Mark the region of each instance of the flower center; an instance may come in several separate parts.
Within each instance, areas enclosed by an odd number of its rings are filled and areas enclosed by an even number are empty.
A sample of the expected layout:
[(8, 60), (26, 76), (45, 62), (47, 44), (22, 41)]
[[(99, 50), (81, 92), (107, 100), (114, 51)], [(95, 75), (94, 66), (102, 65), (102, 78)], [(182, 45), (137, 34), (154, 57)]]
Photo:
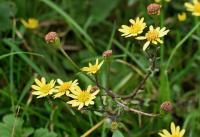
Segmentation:
[(51, 89), (51, 86), (47, 84), (47, 85), (42, 86), (40, 91), (44, 93), (48, 93)]
[(196, 4), (194, 6), (194, 12), (199, 12), (200, 14), (200, 3)]
[(174, 134), (170, 137), (181, 137), (179, 135), (175, 134)]
[(29, 19), (28, 22), (29, 27), (36, 28), (38, 25), (38, 21), (33, 19)]
[(151, 31), (149, 31), (146, 35), (147, 40), (149, 41), (153, 41), (157, 39), (158, 37), (159, 39), (159, 32), (155, 30)]
[(91, 95), (89, 92), (83, 91), (78, 95), (77, 100), (78, 98), (78, 102), (79, 101), (83, 103), (84, 103), (90, 99)]
[(96, 72), (98, 70), (98, 66), (96, 65), (91, 66), (89, 67), (89, 71), (94, 72)]
[(71, 87), (71, 84), (69, 83), (65, 83), (67, 82), (63, 83), (59, 88), (60, 93), (61, 92), (65, 92), (67, 90)]
[(130, 33), (138, 33), (140, 30), (141, 32), (142, 26), (139, 24), (137, 23), (133, 25), (130, 27)]

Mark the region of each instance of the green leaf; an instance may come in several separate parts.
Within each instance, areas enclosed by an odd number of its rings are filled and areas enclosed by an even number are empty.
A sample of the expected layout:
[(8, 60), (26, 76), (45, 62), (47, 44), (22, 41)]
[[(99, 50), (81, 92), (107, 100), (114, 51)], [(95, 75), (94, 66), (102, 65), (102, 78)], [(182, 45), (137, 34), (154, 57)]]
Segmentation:
[(22, 137), (29, 137), (34, 131), (34, 129), (32, 128), (24, 128), (23, 131)]
[(112, 137), (124, 137), (122, 133), (118, 130), (115, 130), (113, 133)]
[(3, 117), (3, 122), (0, 123), (0, 133), (1, 137), (27, 137), (31, 134), (33, 133), (33, 129), (31, 128), (26, 128), (26, 129), (22, 127), (24, 122), (23, 119), (14, 117), (14, 115), (12, 114), (10, 114)]
[(11, 29), (12, 25), (12, 22), (11, 17), (15, 15), (17, 10), (16, 9), (16, 5), (12, 2), (0, 2), (0, 14), (1, 12), (0, 17), (0, 24), (1, 28), (0, 26), (0, 31), (5, 31), (9, 29)]
[(37, 129), (34, 134), (34, 137), (57, 137), (57, 136), (54, 132), (50, 132), (46, 129), (42, 128), (38, 129)]

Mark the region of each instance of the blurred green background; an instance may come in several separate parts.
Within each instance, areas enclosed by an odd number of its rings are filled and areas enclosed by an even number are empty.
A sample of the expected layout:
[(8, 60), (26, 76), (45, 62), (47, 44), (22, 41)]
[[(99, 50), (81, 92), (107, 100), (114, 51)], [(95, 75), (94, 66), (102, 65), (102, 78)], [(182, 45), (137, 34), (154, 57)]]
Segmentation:
[[(66, 80), (77, 78), (82, 86), (85, 87), (92, 82), (79, 73), (75, 74), (73, 68), (60, 52), (45, 43), (44, 38), (45, 34), (50, 31), (57, 31), (61, 39), (65, 50), (79, 66), (87, 65), (89, 61), (94, 61), (97, 57), (100, 58), (103, 52), (108, 49), (112, 49), (113, 53), (111, 75), (111, 88), (117, 93), (126, 95), (140, 82), (149, 65), (146, 56), (142, 50), (142, 43), (130, 38), (121, 37), (118, 28), (123, 24), (128, 24), (128, 20), (137, 16), (144, 17), (148, 25), (154, 24), (154, 20), (147, 14), (146, 7), (154, 0), (0, 0), (0, 109), (0, 137), (70, 137), (78, 137), (104, 118), (100, 115), (91, 111), (77, 111), (59, 100), (52, 100), (47, 98), (37, 99), (30, 94), (31, 89), (30, 87), (34, 82), (34, 78), (43, 76), (50, 80), (59, 78)], [(154, 74), (145, 84), (144, 91), (134, 101), (136, 108), (149, 112), (159, 113), (160, 104), (164, 101), (168, 100), (173, 103), (173, 111), (154, 118), (131, 113), (125, 113), (116, 120), (120, 123), (119, 131), (126, 137), (156, 137), (159, 130), (165, 128), (169, 129), (171, 121), (186, 129), (186, 136), (191, 137), (199, 137), (200, 131), (200, 73), (199, 69), (200, 65), (200, 28), (195, 28), (195, 31), (191, 30), (199, 23), (199, 17), (194, 17), (188, 13), (186, 22), (179, 22), (177, 18), (178, 13), (186, 11), (184, 4), (184, 0), (173, 0), (168, 3), (163, 1), (161, 13), (157, 20), (159, 26), (164, 26), (170, 29), (170, 33), (165, 38), (165, 43), (160, 50), (158, 65), (159, 71)], [(90, 135), (92, 137), (110, 137), (112, 134), (109, 121), (107, 121)], [(29, 18), (35, 18), (39, 20), (40, 24), (39, 28), (35, 29), (28, 29), (24, 27), (20, 21), (21, 17), (26, 20)], [(104, 86), (106, 81), (106, 68), (103, 67), (100, 74), (100, 81)], [(169, 62), (168, 66), (165, 65)]]

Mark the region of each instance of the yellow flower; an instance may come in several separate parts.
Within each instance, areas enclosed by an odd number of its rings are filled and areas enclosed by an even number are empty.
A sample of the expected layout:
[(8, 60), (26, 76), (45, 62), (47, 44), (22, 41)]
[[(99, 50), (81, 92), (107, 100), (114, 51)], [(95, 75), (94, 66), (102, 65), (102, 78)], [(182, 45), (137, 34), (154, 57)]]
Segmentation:
[(146, 26), (146, 23), (144, 22), (144, 18), (140, 18), (138, 16), (135, 20), (131, 19), (128, 21), (132, 24), (130, 25), (132, 26), (122, 25), (120, 29), (117, 30), (123, 33), (122, 36), (129, 37), (134, 36), (138, 36), (136, 35), (141, 34)]
[(31, 93), (34, 95), (35, 95), (39, 96), (37, 98), (45, 97), (46, 96), (53, 93), (54, 92), (54, 88), (55, 82), (56, 81), (52, 80), (48, 83), (46, 83), (46, 79), (43, 77), (42, 76), (41, 80), (38, 80), (36, 77), (35, 81), (36, 85), (32, 85), (31, 87), (35, 90)]
[(180, 127), (178, 126), (176, 127), (174, 123), (175, 122), (171, 122), (171, 133), (170, 133), (165, 129), (162, 130), (162, 132), (158, 133), (161, 137), (183, 137), (184, 133), (185, 133), (185, 129), (180, 130)]
[(23, 20), (25, 19), (20, 19), (21, 23), (27, 28), (31, 29), (35, 29), (39, 27), (39, 21), (37, 19), (33, 18), (29, 18), (28, 21)]
[(151, 27), (150, 25), (149, 30), (145, 35), (146, 36), (139, 36), (135, 39), (140, 40), (145, 40), (146, 38), (147, 42), (144, 44), (143, 48), (144, 52), (146, 50), (150, 43), (152, 43), (156, 45), (159, 43), (163, 43), (163, 42), (160, 38), (166, 35), (168, 35), (166, 34), (170, 31), (165, 29), (167, 28), (163, 27), (162, 29), (159, 27), (158, 27), (154, 29), (152, 25)]
[(193, 0), (193, 4), (187, 2), (184, 4), (188, 11), (192, 12), (192, 15), (196, 16), (200, 16), (200, 2), (197, 0)]
[(97, 72), (100, 68), (102, 65), (104, 61), (102, 61), (99, 65), (98, 63), (98, 59), (96, 59), (96, 64), (92, 65), (93, 64), (89, 63), (89, 67), (85, 67), (81, 68), (81, 71), (84, 71), (88, 73), (89, 74), (93, 73), (92, 74), (98, 73)]
[(67, 103), (72, 105), (72, 107), (78, 107), (78, 109), (79, 111), (82, 107), (83, 109), (83, 106), (93, 105), (94, 103), (93, 99), (95, 99), (97, 94), (98, 94), (99, 90), (94, 91), (96, 92), (91, 93), (91, 88), (93, 87), (89, 86), (88, 86), (86, 90), (81, 90), (80, 87), (76, 86), (76, 88), (70, 92), (74, 93), (72, 94), (67, 95), (72, 98), (74, 99), (72, 100), (67, 102)]
[(57, 80), (58, 84), (60, 85), (55, 87), (55, 91), (53, 91), (57, 94), (54, 95), (54, 98), (57, 98), (63, 96), (65, 93), (65, 95), (69, 95), (70, 91), (71, 91), (78, 85), (77, 80), (72, 81), (64, 82), (60, 79)]
[(179, 21), (182, 22), (186, 20), (187, 16), (185, 12), (181, 12), (183, 13), (179, 13), (177, 16)]

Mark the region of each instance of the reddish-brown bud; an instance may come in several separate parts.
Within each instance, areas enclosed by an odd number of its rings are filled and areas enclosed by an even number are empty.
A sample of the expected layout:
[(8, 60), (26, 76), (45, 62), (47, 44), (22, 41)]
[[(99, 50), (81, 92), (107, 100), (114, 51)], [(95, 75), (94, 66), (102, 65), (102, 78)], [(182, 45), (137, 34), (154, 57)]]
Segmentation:
[(112, 54), (112, 50), (105, 50), (107, 51), (103, 52), (103, 57), (110, 57)]
[(46, 43), (54, 46), (57, 48), (60, 48), (61, 44), (60, 43), (60, 39), (57, 34), (56, 32), (49, 32), (49, 33), (45, 35), (45, 39)]
[(45, 41), (48, 43), (54, 43), (55, 41), (58, 37), (56, 32), (49, 32), (49, 33), (45, 35)]
[(162, 103), (160, 107), (161, 109), (168, 112), (172, 110), (172, 103), (170, 101), (166, 101)]
[(147, 13), (150, 15), (156, 15), (154, 14), (159, 15), (160, 15), (160, 10), (162, 6), (158, 4), (154, 3), (153, 3), (147, 6)]

